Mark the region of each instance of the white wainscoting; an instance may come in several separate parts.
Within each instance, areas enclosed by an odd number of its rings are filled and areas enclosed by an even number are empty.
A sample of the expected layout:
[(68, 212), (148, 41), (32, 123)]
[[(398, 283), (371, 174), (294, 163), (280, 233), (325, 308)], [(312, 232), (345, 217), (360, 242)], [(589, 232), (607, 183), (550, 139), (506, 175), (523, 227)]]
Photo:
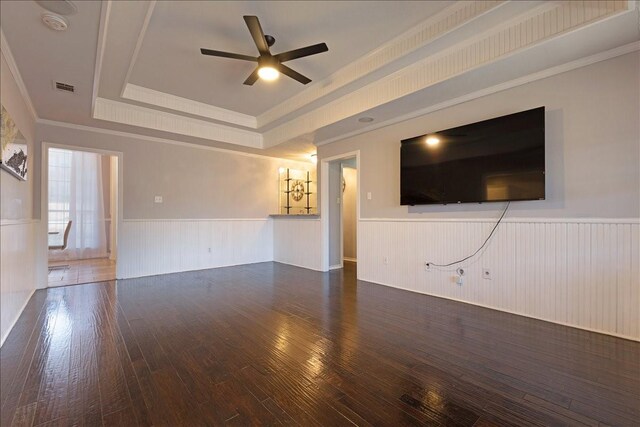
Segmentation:
[(0, 345), (2, 345), (36, 288), (36, 235), (40, 221), (30, 220), (3, 220), (0, 225)]
[(321, 258), (321, 221), (317, 218), (288, 218), (278, 217), (273, 219), (274, 247), (274, 261), (319, 271), (322, 271)]
[[(625, 220), (537, 219), (509, 219), (501, 224), (484, 251), (474, 258), (461, 264), (467, 270), (462, 287), (455, 283), (455, 266), (426, 272), (425, 261), (445, 264), (473, 253), (488, 235), (495, 223), (491, 220), (422, 220), (360, 219), (358, 233), (358, 279), (469, 303), (640, 341), (640, 222), (636, 219)], [(482, 268), (490, 269), (492, 280), (482, 279)]]
[(128, 278), (243, 264), (273, 261), (273, 234), (271, 220), (265, 219), (227, 219), (143, 220), (123, 220), (121, 238), (118, 244), (117, 278)]

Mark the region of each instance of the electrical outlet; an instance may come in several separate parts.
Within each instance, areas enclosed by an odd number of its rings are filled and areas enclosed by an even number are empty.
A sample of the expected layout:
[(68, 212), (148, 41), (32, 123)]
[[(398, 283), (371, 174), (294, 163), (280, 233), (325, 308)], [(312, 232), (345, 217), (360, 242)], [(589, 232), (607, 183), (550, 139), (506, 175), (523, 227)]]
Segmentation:
[(209, 246), (208, 251), (209, 254), (210, 252), (211, 254), (212, 250)]
[(155, 196), (154, 199), (154, 203), (163, 203), (163, 197), (161, 196)]
[(386, 257), (383, 257), (383, 264), (387, 265), (388, 263), (388, 257), (384, 256)]
[(367, 200), (372, 200), (372, 194), (371, 192), (367, 192)]
[(427, 272), (431, 272), (432, 270), (431, 264), (429, 262), (425, 262), (425, 271)]
[(456, 284), (460, 286), (464, 285), (463, 284), (463, 276), (464, 276), (466, 272), (464, 268), (460, 267), (456, 269), (457, 276), (456, 277)]
[(492, 278), (491, 272), (490, 269), (486, 268), (483, 268), (482, 273), (483, 280), (484, 279), (491, 280)]

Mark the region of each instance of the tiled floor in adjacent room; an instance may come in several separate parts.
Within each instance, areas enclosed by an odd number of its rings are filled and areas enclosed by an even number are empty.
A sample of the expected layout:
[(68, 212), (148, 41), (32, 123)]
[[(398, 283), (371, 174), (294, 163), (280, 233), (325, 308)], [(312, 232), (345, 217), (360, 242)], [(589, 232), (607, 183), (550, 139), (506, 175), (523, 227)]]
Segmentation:
[[(115, 280), (115, 261), (105, 258), (96, 258), (81, 260), (49, 262), (48, 286), (63, 286), (111, 280)], [(65, 265), (69, 267), (63, 268), (59, 267)], [(50, 268), (52, 267), (58, 267), (60, 268)]]

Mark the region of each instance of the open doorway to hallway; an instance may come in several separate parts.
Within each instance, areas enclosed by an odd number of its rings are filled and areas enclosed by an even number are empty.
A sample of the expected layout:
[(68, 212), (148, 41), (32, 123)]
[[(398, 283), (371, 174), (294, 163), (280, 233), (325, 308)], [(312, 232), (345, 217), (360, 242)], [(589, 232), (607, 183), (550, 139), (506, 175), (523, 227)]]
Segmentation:
[(355, 156), (330, 161), (328, 167), (329, 213), (329, 269), (336, 269), (344, 267), (345, 263), (355, 264), (357, 260), (357, 233), (358, 217), (357, 213), (358, 181), (357, 160)]
[(56, 147), (49, 147), (47, 153), (46, 172), (47, 182), (47, 234), (48, 286), (60, 286), (102, 281), (115, 279), (117, 250), (117, 200), (118, 158), (107, 154)]
[(356, 204), (357, 190), (357, 168), (355, 158), (353, 158), (342, 162), (342, 246), (343, 250), (342, 257), (344, 263), (357, 263), (357, 221)]

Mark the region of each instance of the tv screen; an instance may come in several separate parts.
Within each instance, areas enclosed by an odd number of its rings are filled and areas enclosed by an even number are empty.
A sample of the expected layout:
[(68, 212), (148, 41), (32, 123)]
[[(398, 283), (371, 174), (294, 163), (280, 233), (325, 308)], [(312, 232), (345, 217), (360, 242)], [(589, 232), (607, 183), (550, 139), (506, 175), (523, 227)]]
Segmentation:
[(534, 109), (402, 140), (401, 145), (401, 205), (408, 205), (529, 200), (543, 200), (545, 196), (545, 110), (543, 106)]

